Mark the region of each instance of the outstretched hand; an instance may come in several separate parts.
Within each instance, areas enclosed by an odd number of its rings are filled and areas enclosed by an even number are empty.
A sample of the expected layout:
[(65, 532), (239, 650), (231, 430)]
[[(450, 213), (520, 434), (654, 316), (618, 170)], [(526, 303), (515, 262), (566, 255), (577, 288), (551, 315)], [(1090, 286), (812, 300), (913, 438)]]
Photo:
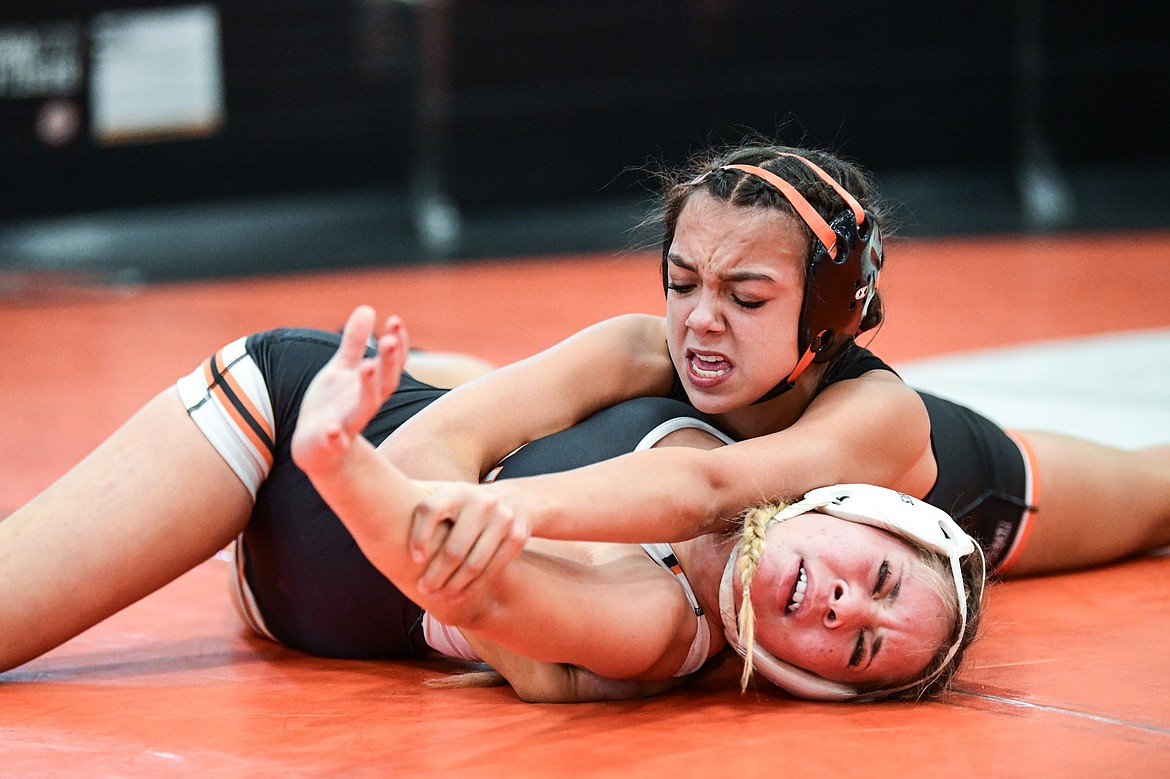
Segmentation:
[(384, 401), (397, 387), (408, 353), (408, 335), (398, 316), (390, 316), (385, 322), (382, 335), (377, 339), (377, 355), (365, 357), (376, 315), (370, 306), (359, 306), (350, 315), (345, 325), (339, 349), (313, 380), (304, 396), (292, 442), (292, 457), (299, 467), (308, 473), (319, 473), (335, 467)]

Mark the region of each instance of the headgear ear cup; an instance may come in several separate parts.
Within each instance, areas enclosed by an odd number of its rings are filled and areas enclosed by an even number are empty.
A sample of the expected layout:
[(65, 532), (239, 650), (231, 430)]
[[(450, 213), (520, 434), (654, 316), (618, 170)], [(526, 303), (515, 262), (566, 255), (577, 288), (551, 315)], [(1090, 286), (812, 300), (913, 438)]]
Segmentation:
[(831, 359), (857, 335), (865, 313), (876, 291), (878, 276), (882, 262), (882, 240), (876, 218), (862, 208), (858, 201), (820, 167), (797, 154), (781, 153), (802, 162), (838, 193), (847, 206), (828, 223), (794, 186), (773, 172), (757, 166), (741, 164), (727, 165), (725, 169), (739, 170), (759, 178), (777, 189), (789, 202), (814, 235), (814, 247), (809, 261), (798, 329), (799, 359), (793, 371), (756, 403), (767, 401), (794, 387), (797, 379), (811, 362), (822, 363)]
[[(848, 209), (835, 215), (829, 226), (833, 234), (827, 242), (820, 234), (822, 226), (808, 223), (820, 239), (810, 258), (802, 309), (800, 339), (802, 350), (812, 346), (816, 354), (814, 362), (826, 362), (856, 335), (876, 286), (877, 276), (881, 263), (881, 242), (876, 220), (850, 193), (822, 168), (803, 156), (781, 151), (779, 155), (800, 161), (836, 192)], [(805, 209), (797, 208), (797, 212), (808, 222)], [(866, 255), (875, 262), (868, 269), (865, 263)]]
[(878, 269), (873, 257), (880, 257), (880, 236), (871, 215), (860, 226), (849, 211), (843, 211), (829, 224), (837, 238), (837, 256), (831, 256), (824, 244), (818, 241), (809, 265), (800, 320), (799, 342), (803, 350), (811, 349), (815, 352), (814, 363), (827, 362), (858, 334), (863, 317), (876, 288)]

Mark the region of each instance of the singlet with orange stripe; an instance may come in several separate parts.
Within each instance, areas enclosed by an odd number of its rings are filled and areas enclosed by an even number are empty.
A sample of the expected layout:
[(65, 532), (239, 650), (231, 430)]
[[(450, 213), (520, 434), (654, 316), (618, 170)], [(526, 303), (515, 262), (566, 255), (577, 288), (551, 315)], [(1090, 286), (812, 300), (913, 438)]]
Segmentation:
[(272, 469), (275, 444), (275, 421), (265, 379), (246, 347), (246, 338), (241, 338), (226, 346), (177, 383), (178, 390), (190, 416), (232, 468), (255, 498), (260, 485)]

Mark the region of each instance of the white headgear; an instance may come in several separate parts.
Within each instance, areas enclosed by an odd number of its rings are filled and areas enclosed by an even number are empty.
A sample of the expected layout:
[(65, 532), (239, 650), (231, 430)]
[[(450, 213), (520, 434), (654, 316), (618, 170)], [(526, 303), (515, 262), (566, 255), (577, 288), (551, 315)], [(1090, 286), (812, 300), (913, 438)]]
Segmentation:
[[(753, 667), (773, 683), (797, 697), (813, 700), (870, 700), (886, 696), (930, 681), (942, 673), (962, 644), (966, 627), (967, 611), (966, 594), (959, 560), (975, 551), (983, 556), (977, 544), (946, 512), (912, 497), (886, 488), (860, 484), (846, 484), (815, 489), (807, 493), (804, 499), (785, 508), (769, 520), (769, 525), (814, 511), (885, 530), (919, 547), (941, 555), (949, 560), (958, 598), (960, 627), (956, 639), (930, 679), (919, 679), (896, 688), (864, 692), (849, 684), (829, 680), (776, 658), (757, 644), (752, 647)], [(741, 547), (738, 543), (730, 555), (720, 586), (720, 610), (727, 642), (742, 656), (746, 656), (747, 648), (741, 644), (733, 593), (733, 574)]]

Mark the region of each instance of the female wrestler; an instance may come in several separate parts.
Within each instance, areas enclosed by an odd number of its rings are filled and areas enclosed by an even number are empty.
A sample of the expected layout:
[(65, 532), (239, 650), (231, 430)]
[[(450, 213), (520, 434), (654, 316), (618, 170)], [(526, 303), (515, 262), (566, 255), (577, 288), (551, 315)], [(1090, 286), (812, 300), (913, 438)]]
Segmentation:
[[(479, 589), (461, 601), (429, 598), (415, 583), (422, 564), (406, 557), (405, 538), (412, 508), (425, 491), (379, 459), (372, 466), (349, 439), (380, 399), (371, 388), (393, 390), (402, 358), (397, 323), (380, 344), (382, 359), (358, 361), (372, 324), (372, 311), (359, 309), (346, 328), (344, 347), (301, 406), (306, 385), (337, 349), (338, 336), (310, 331), (275, 331), (235, 342), (149, 404), (76, 468), (0, 525), (0, 667), (10, 668), (47, 650), (161, 586), (239, 536), (239, 581), (246, 611), (257, 629), (292, 646), (325, 655), (356, 657), (411, 656), (429, 645), (460, 657), (472, 652), (490, 661), (530, 700), (580, 700), (656, 693), (675, 674), (692, 672), (721, 647), (718, 612), (730, 615), (724, 631), (745, 654), (760, 644), (765, 673), (800, 695), (834, 698), (918, 693), (944, 684), (973, 633), (980, 585), (973, 547), (945, 516), (924, 506), (899, 520), (900, 498), (865, 497), (862, 487), (805, 504), (819, 515), (789, 520), (768, 531), (770, 554), (761, 554), (766, 523), (775, 512), (756, 513), (743, 557), (751, 562), (724, 578), (734, 540), (712, 536), (668, 550), (615, 546), (535, 541), (521, 558), (482, 577)], [(403, 376), (402, 384), (363, 432), (376, 441), (441, 392)], [(408, 600), (373, 568), (292, 462), (294, 443), (297, 457), (344, 515), (364, 548), (413, 600)], [(364, 378), (361, 407), (343, 418), (344, 447), (328, 447), (346, 396), (331, 401), (330, 389), (355, 387)], [(372, 468), (375, 486), (345, 485), (340, 474)], [(519, 452), (510, 462), (545, 456), (555, 442), (549, 438)], [(758, 642), (750, 635), (753, 575), (760, 613)], [(693, 583), (662, 566), (675, 553)], [(416, 602), (428, 608), (422, 637), (414, 629), (423, 614)], [(298, 415), (306, 420), (302, 434), (292, 439)], [(673, 436), (698, 433), (691, 421)], [(777, 615), (778, 591), (790, 608)], [(968, 574), (958, 575), (959, 558), (965, 558)]]
[[(387, 456), (417, 478), (473, 480), (519, 443), (564, 428), (603, 407), (637, 395), (670, 396), (686, 400), (739, 442), (713, 451), (678, 449), (636, 453), (571, 474), (494, 486), (538, 536), (628, 539), (645, 534), (668, 540), (690, 537), (768, 496), (799, 494), (824, 482), (870, 482), (925, 499), (954, 515), (986, 550), (989, 565), (1002, 575), (1037, 574), (1099, 564), (1170, 543), (1170, 446), (1127, 452), (1048, 433), (1007, 433), (968, 409), (908, 388), (882, 361), (852, 341), (883, 318), (876, 280), (883, 261), (879, 203), (865, 174), (829, 153), (750, 145), (700, 160), (667, 183), (662, 214), (662, 276), (667, 298), (665, 318), (631, 315), (603, 322), (538, 355), (457, 390), (406, 425), (384, 448)], [(473, 521), (451, 535), (423, 582), (456, 593), (493, 557), (491, 540), (479, 541)], [(430, 554), (428, 536), (438, 518), (458, 509), (458, 487), (434, 495), (421, 509), (412, 542), (418, 554)], [(1088, 506), (1126, 506), (1087, 533)]]
[[(851, 484), (814, 491), (792, 507), (762, 507), (746, 514), (740, 542), (722, 535), (707, 535), (675, 545), (630, 546), (533, 541), (506, 566), (481, 580), (477, 594), (458, 600), (430, 597), (416, 584), (426, 562), (412, 559), (406, 547), (412, 512), (427, 491), (381, 457), (362, 433), (397, 385), (405, 353), (401, 325), (391, 318), (377, 356), (364, 358), (374, 314), (363, 307), (349, 319), (340, 349), (314, 380), (304, 398), (291, 444), (291, 456), (342, 520), (367, 556), (402, 592), (427, 610), (423, 620), (431, 646), (449, 642), (481, 657), (499, 646), (560, 669), (555, 699), (580, 696), (582, 683), (591, 695), (614, 695), (613, 680), (661, 680), (695, 671), (722, 643), (708, 638), (718, 609), (728, 641), (746, 657), (744, 684), (756, 660), (767, 677), (794, 693), (825, 699), (874, 698), (909, 692), (919, 697), (953, 669), (976, 612), (981, 583), (966, 583), (960, 558), (978, 559), (975, 543), (943, 512), (888, 490)], [(529, 680), (531, 664), (521, 663), (527, 672), (511, 679), (514, 685)], [(754, 584), (761, 617), (757, 629), (751, 593)], [(677, 429), (684, 420), (675, 419), (665, 429)], [(616, 688), (626, 695), (633, 689), (628, 683)], [(494, 657), (501, 670), (515, 667)]]

